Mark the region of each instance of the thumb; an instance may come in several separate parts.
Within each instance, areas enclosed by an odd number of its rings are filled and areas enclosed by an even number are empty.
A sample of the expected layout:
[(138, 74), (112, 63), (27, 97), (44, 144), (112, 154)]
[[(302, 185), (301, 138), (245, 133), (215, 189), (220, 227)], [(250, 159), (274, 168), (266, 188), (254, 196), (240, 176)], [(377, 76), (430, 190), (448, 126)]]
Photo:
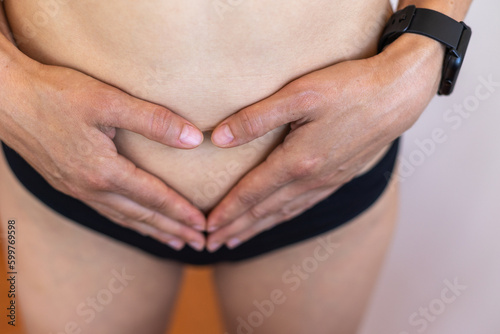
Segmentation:
[(300, 91), (291, 87), (291, 83), (269, 97), (243, 109), (227, 118), (214, 129), (211, 138), (214, 145), (221, 147), (235, 147), (249, 142), (264, 135), (269, 132), (283, 125), (296, 121), (305, 117), (312, 106), (310, 102), (312, 96), (306, 91)]
[(106, 120), (109, 126), (128, 130), (139, 134), (151, 140), (176, 148), (187, 149), (196, 147), (202, 143), (203, 139), (203, 135), (201, 131), (190, 122), (166, 108), (161, 106), (134, 98), (125, 96), (123, 99), (120, 98), (119, 102), (112, 103), (112, 107), (107, 112)]

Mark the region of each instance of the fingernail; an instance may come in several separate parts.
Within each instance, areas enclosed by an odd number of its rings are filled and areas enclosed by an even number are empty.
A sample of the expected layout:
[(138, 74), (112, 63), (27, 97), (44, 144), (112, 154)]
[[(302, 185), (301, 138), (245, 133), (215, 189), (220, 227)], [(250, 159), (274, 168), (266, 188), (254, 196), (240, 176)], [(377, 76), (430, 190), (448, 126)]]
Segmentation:
[(213, 242), (209, 244), (207, 248), (210, 252), (214, 252), (221, 247), (221, 244), (217, 242)]
[(173, 248), (177, 250), (181, 250), (184, 246), (185, 245), (184, 242), (177, 240), (171, 240), (166, 243), (169, 245)]
[(212, 226), (208, 227), (207, 231), (209, 232), (213, 232), (217, 230), (219, 228), (216, 226)]
[(193, 228), (198, 231), (202, 231), (201, 232), (205, 231), (205, 230), (204, 226), (200, 225), (194, 225)]
[(203, 246), (200, 242), (195, 241), (191, 241), (190, 243), (189, 241), (189, 245), (194, 249), (199, 250), (197, 251), (202, 251), (204, 247)]
[(185, 124), (180, 135), (179, 140), (183, 143), (189, 145), (196, 146), (200, 144), (203, 140), (203, 135), (198, 131), (191, 126), (187, 124)]
[(230, 128), (227, 124), (225, 124), (216, 131), (213, 134), (213, 135), (212, 139), (215, 144), (220, 145), (225, 145), (229, 143), (234, 140), (234, 136)]
[(236, 247), (241, 244), (241, 240), (240, 240), (237, 238), (233, 238), (231, 239), (226, 243), (228, 248), (232, 249)]

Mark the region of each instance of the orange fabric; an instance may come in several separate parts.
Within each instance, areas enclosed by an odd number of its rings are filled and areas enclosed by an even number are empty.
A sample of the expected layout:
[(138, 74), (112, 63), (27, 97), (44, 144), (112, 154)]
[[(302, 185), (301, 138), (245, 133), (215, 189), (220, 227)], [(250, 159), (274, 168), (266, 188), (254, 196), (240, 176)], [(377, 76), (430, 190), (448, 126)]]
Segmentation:
[(215, 292), (213, 286), (212, 270), (210, 268), (188, 267), (180, 293), (177, 306), (173, 316), (171, 330), (167, 334), (189, 334), (193, 333), (214, 334), (223, 334), (224, 332), (221, 319), (221, 315), (217, 304)]

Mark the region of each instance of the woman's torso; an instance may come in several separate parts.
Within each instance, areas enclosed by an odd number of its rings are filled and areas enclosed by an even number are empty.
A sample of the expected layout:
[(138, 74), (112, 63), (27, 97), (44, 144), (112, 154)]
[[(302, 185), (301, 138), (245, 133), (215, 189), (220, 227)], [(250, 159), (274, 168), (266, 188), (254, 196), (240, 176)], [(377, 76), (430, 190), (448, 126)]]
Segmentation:
[(387, 0), (354, 1), (350, 0), (279, 0), (273, 1), (251, 0), (155, 0), (148, 1), (82, 0), (19, 1), (5, 0), (7, 16), (21, 48), (27, 55), (44, 63), (72, 67), (142, 99), (162, 105), (184, 117), (207, 133), (204, 143), (200, 147), (190, 150), (179, 150), (156, 143), (124, 130), (118, 131), (115, 141), (120, 152), (128, 157), (140, 167), (156, 175), (204, 210), (208, 209), (218, 202), (245, 173), (265, 158), (282, 139), (287, 129), (283, 127), (253, 142), (238, 148), (220, 149), (210, 144), (209, 131), (229, 115), (272, 94), (297, 77), (343, 60), (367, 57), (375, 53), (377, 39), (391, 8)]

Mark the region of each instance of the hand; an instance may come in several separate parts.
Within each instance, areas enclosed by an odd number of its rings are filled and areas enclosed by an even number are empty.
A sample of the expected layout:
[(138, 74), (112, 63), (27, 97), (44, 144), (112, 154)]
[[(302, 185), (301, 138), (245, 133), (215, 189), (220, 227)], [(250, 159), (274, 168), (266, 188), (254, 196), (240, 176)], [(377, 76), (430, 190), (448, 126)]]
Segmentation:
[(198, 230), (205, 228), (205, 215), (184, 198), (168, 187), (161, 180), (138, 168), (129, 160), (117, 153), (113, 138), (117, 128), (127, 129), (169, 146), (184, 149), (196, 147), (203, 139), (202, 133), (190, 123), (167, 109), (135, 98), (117, 89), (71, 69), (44, 65), (25, 58), (9, 63), (8, 80), (3, 81), (1, 94), (0, 131), (3, 141), (22, 155), (53, 187), (84, 202), (115, 222), (166, 243), (177, 249), (182, 248), (187, 241), (195, 248), (202, 249), (206, 239)]
[(367, 59), (343, 62), (306, 75), (290, 83), (273, 95), (232, 115), (217, 126), (212, 135), (213, 144), (222, 147), (234, 147), (248, 142), (283, 124), (290, 124), (290, 131), (282, 143), (268, 157), (265, 161), (246, 175), (211, 212), (208, 218), (208, 231), (213, 232), (208, 238), (208, 249), (213, 251), (225, 243), (230, 249), (270, 228), (303, 212), (331, 194), (337, 189), (350, 180), (387, 145), (412, 125), (436, 92), (443, 56), (441, 46), (436, 42), (421, 36), (408, 36), (404, 35), (380, 54)]

